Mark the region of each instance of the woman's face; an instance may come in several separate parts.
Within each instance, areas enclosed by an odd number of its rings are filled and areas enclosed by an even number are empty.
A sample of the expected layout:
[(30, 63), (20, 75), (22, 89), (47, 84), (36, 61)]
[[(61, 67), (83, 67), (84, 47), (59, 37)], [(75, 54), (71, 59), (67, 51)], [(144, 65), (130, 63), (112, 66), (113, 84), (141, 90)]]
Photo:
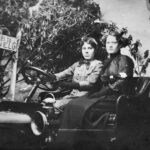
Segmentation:
[(92, 46), (92, 45), (85, 42), (84, 43), (82, 47), (82, 54), (84, 58), (84, 59), (89, 60), (90, 60), (94, 59), (95, 51), (95, 50)]
[(107, 39), (106, 40), (106, 49), (108, 54), (114, 54), (118, 52), (119, 50), (119, 45), (117, 40), (115, 36), (111, 35), (108, 35)]

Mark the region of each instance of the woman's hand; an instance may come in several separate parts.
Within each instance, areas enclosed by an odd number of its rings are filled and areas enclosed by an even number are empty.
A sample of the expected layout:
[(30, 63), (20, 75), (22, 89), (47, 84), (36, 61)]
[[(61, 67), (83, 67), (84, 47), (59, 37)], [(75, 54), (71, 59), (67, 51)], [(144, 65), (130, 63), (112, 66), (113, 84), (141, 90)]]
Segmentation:
[(55, 81), (56, 79), (56, 75), (51, 73), (48, 73), (49, 77), (49, 78), (51, 81)]
[(97, 98), (102, 96), (109, 95), (111, 92), (112, 94), (112, 91), (110, 87), (106, 86), (107, 87), (103, 87), (100, 91), (93, 94), (88, 97), (91, 98)]

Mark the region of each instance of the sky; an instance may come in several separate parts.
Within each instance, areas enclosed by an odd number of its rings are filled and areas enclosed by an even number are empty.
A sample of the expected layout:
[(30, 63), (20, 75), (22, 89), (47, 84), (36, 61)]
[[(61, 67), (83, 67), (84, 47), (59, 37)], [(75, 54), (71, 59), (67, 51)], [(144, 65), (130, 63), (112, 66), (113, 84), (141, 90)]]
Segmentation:
[(142, 49), (150, 49), (150, 44), (149, 40), (150, 38), (150, 22), (149, 18), (150, 16), (150, 11), (148, 11), (146, 4), (146, 0), (94, 0), (98, 3), (99, 3), (103, 17), (104, 20), (108, 21), (112, 21), (118, 24), (116, 25), (121, 28), (122, 27), (127, 27), (129, 34), (132, 34), (134, 39), (135, 40), (140, 39), (141, 43), (143, 44)]
[[(115, 23), (116, 23), (119, 28), (126, 27), (127, 27), (128, 31), (128, 34), (131, 34), (133, 37), (133, 41), (140, 40), (142, 44), (142, 48), (141, 46), (140, 51), (141, 55), (146, 49), (150, 50), (150, 11), (148, 11), (146, 3), (146, 0), (94, 0), (95, 2), (99, 4), (101, 9), (102, 15), (102, 19), (106, 21), (111, 21)], [(150, 74), (150, 68), (149, 70), (149, 76)]]

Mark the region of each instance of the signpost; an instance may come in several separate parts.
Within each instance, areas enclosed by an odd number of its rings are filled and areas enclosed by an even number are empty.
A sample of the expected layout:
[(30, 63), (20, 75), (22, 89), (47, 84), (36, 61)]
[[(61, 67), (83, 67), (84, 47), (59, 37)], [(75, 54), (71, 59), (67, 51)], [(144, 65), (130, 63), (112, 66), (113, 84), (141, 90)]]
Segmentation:
[(9, 92), (10, 100), (14, 101), (15, 95), (16, 78), (17, 70), (18, 53), (18, 51), (21, 39), (21, 30), (19, 30), (16, 36), (16, 38), (14, 37), (12, 37), (0, 34), (0, 48), (16, 52), (14, 54), (14, 59), (12, 63), (12, 69), (11, 78), (11, 82)]
[(18, 48), (18, 39), (17, 38), (4, 35), (0, 34), (0, 48), (12, 51), (15, 51), (16, 52)]

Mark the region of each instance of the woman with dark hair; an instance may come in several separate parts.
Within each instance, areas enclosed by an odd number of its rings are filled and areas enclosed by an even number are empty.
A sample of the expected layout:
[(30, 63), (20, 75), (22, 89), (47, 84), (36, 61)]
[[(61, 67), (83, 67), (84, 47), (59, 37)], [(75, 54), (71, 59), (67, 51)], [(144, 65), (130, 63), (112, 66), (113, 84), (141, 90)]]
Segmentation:
[[(51, 75), (51, 79), (52, 77), (55, 82), (60, 81), (57, 85), (57, 87), (63, 87), (63, 88), (71, 90), (71, 92), (70, 94), (63, 97), (59, 98), (56, 99), (56, 103), (54, 103), (55, 108), (59, 108), (63, 109), (67, 104), (67, 103), (75, 98), (80, 97), (86, 95), (94, 89), (95, 89), (97, 81), (99, 77), (100, 72), (103, 65), (103, 63), (99, 60), (95, 59), (95, 57), (97, 53), (98, 44), (96, 40), (94, 38), (90, 37), (84, 37), (81, 41), (81, 51), (83, 58), (77, 62), (76, 62), (68, 68), (61, 72)], [(31, 88), (32, 86), (30, 85), (26, 88), (21, 89), (21, 91), (25, 91)], [(43, 92), (39, 95), (42, 97), (47, 97), (45, 96), (47, 92)], [(70, 78), (73, 80), (69, 81), (64, 81), (67, 80), (69, 79), (67, 78), (71, 79)], [(46, 103), (46, 99), (44, 99), (43, 102), (45, 101)]]
[(95, 59), (95, 57), (97, 49), (97, 45), (98, 45), (95, 39), (91, 37), (86, 37), (82, 39), (82, 54), (83, 58), (79, 61), (75, 63), (67, 69), (59, 73), (56, 73), (55, 76), (56, 80), (58, 81), (64, 78), (66, 78), (70, 76), (72, 76), (72, 81), (70, 82), (60, 82), (62, 83), (58, 86), (65, 87), (73, 90), (71, 92), (69, 95), (62, 97), (64, 98), (58, 99), (56, 100), (55, 107), (59, 108), (63, 108), (68, 102), (74, 98), (79, 97), (86, 95), (94, 88), (97, 81), (99, 77), (100, 72), (102, 67), (102, 62), (98, 60)]
[[(122, 38), (119, 33), (115, 31), (112, 31), (107, 35), (106, 40), (106, 50), (108, 54), (108, 57), (104, 64), (103, 68), (102, 68), (100, 76), (102, 87), (99, 91), (93, 94), (87, 96), (81, 97), (75, 100), (70, 102), (66, 107), (63, 114), (60, 128), (63, 129), (82, 129), (87, 127), (88, 129), (91, 128), (96, 128), (98, 124), (91, 124), (87, 126), (85, 119), (85, 117), (89, 116), (89, 113), (91, 113), (91, 108), (92, 110), (93, 106), (98, 105), (104, 107), (101, 103), (102, 101), (106, 101), (111, 99), (115, 96), (116, 101), (119, 95), (124, 93), (124, 89), (126, 84), (128, 83), (127, 78), (133, 76), (133, 71), (134, 65), (131, 59), (127, 56), (123, 55), (119, 52), (122, 47), (122, 43), (124, 45), (123, 41), (120, 39)], [(58, 136), (58, 140), (64, 140), (65, 138), (63, 134), (59, 133)], [(98, 118), (102, 116), (105, 113), (102, 107), (103, 111), (98, 116)]]
[(98, 97), (107, 94), (107, 95), (115, 92), (117, 94), (122, 94), (124, 91), (124, 87), (127, 81), (126, 82), (126, 77), (132, 77), (133, 75), (133, 71), (134, 65), (132, 60), (127, 56), (123, 55), (120, 53), (120, 49), (124, 46), (124, 42), (122, 39), (121, 35), (116, 31), (111, 31), (106, 37), (106, 43), (105, 41), (106, 46), (106, 50), (108, 55), (103, 67), (101, 73), (100, 77), (103, 84), (103, 88), (98, 92), (90, 96), (93, 97)]

